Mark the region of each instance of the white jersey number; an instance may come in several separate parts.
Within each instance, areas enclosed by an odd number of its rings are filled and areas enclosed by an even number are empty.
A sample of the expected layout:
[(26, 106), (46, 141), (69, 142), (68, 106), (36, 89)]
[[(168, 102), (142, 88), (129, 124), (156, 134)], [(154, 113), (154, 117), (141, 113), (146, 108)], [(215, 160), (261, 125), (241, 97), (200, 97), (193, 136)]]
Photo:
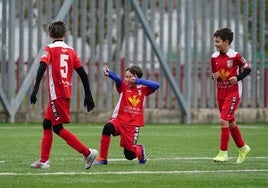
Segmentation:
[(68, 65), (67, 61), (69, 57), (69, 56), (65, 54), (61, 54), (60, 59), (60, 70), (62, 78), (67, 78), (68, 69)]

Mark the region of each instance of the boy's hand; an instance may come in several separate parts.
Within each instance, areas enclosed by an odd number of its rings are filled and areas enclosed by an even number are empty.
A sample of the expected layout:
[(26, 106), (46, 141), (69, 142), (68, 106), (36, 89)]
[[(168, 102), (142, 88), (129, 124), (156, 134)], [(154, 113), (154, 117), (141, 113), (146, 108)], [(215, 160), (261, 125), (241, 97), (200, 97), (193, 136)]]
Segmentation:
[(93, 110), (95, 106), (94, 100), (93, 100), (92, 96), (88, 94), (87, 96), (86, 94), (84, 101), (84, 105), (87, 109), (87, 112), (89, 112)]
[(34, 88), (34, 89), (31, 94), (30, 99), (31, 104), (35, 104), (37, 100), (37, 96), (36, 98), (37, 93), (37, 89)]
[(218, 70), (217, 72), (213, 73), (212, 78), (213, 80), (217, 80), (220, 76), (220, 74)]
[(30, 98), (30, 100), (31, 104), (35, 104), (37, 100), (37, 99), (36, 95), (32, 94)]
[(233, 76), (229, 78), (229, 82), (232, 84), (236, 84), (237, 82), (237, 77), (235, 76)]
[(103, 72), (106, 77), (109, 76), (109, 71), (110, 71), (107, 64), (104, 64), (103, 68)]

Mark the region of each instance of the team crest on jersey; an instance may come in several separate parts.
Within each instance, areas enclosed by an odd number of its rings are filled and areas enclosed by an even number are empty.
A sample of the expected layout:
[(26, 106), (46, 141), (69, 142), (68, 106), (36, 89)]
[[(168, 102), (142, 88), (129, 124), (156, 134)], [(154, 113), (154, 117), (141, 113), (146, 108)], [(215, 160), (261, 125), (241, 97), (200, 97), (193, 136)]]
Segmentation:
[(227, 60), (227, 67), (230, 68), (233, 66), (233, 60)]

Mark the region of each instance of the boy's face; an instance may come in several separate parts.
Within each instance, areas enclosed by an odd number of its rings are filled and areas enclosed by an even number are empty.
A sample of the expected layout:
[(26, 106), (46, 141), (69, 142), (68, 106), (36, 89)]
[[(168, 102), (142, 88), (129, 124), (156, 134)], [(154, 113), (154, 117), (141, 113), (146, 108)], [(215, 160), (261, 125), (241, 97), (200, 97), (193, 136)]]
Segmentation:
[(136, 76), (131, 73), (132, 72), (126, 71), (125, 76), (125, 82), (129, 87), (133, 87), (137, 84), (135, 84), (136, 80)]
[(224, 41), (219, 37), (214, 37), (214, 46), (215, 46), (217, 51), (223, 52), (227, 52), (229, 48), (229, 42), (228, 40)]

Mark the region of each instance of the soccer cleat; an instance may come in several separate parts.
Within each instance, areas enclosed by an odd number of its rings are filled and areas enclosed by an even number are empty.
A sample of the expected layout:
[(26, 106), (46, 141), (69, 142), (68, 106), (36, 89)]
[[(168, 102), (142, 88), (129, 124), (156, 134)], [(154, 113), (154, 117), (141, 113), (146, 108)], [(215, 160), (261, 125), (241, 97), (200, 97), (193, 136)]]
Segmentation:
[(245, 160), (250, 150), (250, 147), (247, 145), (242, 146), (244, 147), (239, 148), (239, 153), (236, 163), (239, 164), (243, 163)]
[(45, 169), (46, 168), (50, 168), (50, 166), (49, 161), (43, 162), (45, 163), (41, 162), (39, 161), (41, 160), (38, 160), (34, 162), (29, 166), (32, 168), (39, 169), (40, 168)]
[(228, 161), (228, 158), (227, 151), (224, 151), (220, 150), (217, 156), (213, 158), (213, 161), (216, 162), (224, 162)]
[(145, 149), (144, 145), (140, 144), (142, 145), (140, 145), (142, 150), (142, 154), (141, 158), (137, 159), (139, 160), (139, 164), (145, 164), (147, 160), (146, 153), (145, 154)]
[(99, 156), (98, 158), (97, 156), (97, 158), (93, 164), (94, 165), (106, 165), (108, 163), (107, 159), (105, 159)]
[(86, 164), (85, 163), (85, 168), (88, 169), (91, 167), (98, 154), (98, 151), (94, 149), (88, 149), (90, 150), (90, 154), (85, 158)]

